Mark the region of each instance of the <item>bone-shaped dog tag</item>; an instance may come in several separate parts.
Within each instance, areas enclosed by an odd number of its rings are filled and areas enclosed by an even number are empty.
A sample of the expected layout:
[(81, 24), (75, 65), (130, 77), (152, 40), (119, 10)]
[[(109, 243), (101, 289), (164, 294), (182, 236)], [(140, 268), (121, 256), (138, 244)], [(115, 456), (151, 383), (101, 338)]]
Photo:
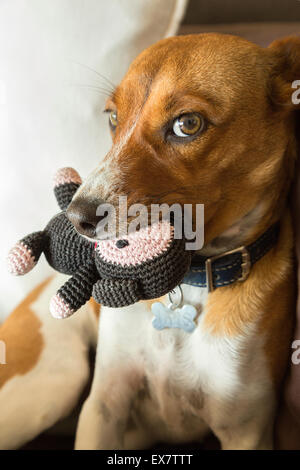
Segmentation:
[(183, 305), (182, 307), (172, 308), (172, 304), (166, 306), (160, 302), (156, 302), (152, 304), (151, 310), (154, 315), (152, 324), (155, 329), (160, 330), (167, 328), (178, 328), (183, 330), (189, 333), (193, 332), (196, 327), (194, 320), (197, 314), (197, 310), (194, 306), (187, 304)]

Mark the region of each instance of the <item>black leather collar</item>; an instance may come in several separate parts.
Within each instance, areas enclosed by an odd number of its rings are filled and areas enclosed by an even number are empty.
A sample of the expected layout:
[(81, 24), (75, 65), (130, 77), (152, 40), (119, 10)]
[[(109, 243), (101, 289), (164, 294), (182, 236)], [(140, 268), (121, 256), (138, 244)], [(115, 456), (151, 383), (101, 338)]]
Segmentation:
[(279, 233), (279, 221), (272, 226), (254, 242), (247, 246), (238, 248), (216, 256), (210, 257), (205, 257), (198, 255), (193, 256), (190, 270), (183, 279), (182, 283), (200, 287), (208, 287), (208, 291), (210, 292), (219, 287), (229, 285), (237, 281), (242, 281), (246, 280), (251, 271), (251, 267), (267, 253), (277, 242)]

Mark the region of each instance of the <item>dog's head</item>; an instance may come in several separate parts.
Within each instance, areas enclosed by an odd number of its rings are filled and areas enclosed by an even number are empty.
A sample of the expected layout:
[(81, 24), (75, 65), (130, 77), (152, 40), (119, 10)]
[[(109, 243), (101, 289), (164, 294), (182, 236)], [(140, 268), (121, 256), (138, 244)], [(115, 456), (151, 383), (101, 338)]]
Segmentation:
[(291, 101), (298, 91), (292, 88), (293, 81), (300, 80), (300, 38), (289, 38), (276, 42), (266, 49), (234, 36), (214, 34), (202, 34), (165, 39), (144, 51), (131, 65), (125, 77), (108, 100), (106, 105), (113, 142), (111, 150), (78, 191), (68, 210), (68, 216), (81, 233), (93, 237), (96, 221), (96, 208), (102, 201), (117, 204), (117, 196), (127, 196), (129, 204), (142, 203), (148, 206), (154, 203), (205, 204), (205, 243), (222, 236), (234, 236), (243, 232), (243, 227), (259, 225), (262, 230), (280, 216), (286, 197), (296, 153), (295, 120), (296, 101)]

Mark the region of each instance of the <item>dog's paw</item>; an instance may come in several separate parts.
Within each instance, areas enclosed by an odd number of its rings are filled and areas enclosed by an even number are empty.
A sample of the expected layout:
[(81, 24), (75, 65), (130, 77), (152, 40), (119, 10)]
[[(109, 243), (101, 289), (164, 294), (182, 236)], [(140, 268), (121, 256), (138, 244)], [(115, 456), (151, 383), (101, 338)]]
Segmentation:
[(57, 319), (62, 319), (67, 318), (72, 315), (74, 311), (68, 304), (59, 294), (55, 294), (51, 299), (50, 304), (50, 312), (53, 317)]
[(18, 242), (9, 252), (7, 259), (7, 265), (8, 271), (12, 274), (17, 276), (25, 274), (32, 270), (36, 263), (36, 261), (32, 253), (31, 249), (27, 247), (24, 243)]

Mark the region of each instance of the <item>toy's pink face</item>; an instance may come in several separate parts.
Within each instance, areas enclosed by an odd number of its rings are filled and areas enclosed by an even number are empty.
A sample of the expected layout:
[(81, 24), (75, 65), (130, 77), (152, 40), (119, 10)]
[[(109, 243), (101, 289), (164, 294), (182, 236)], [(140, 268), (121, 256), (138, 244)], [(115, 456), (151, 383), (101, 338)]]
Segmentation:
[(113, 239), (100, 241), (96, 247), (97, 254), (107, 262), (114, 263), (123, 266), (136, 265), (153, 259), (167, 251), (172, 241), (174, 229), (167, 221), (162, 221), (140, 230), (136, 232), (130, 233), (126, 236), (120, 239)]

